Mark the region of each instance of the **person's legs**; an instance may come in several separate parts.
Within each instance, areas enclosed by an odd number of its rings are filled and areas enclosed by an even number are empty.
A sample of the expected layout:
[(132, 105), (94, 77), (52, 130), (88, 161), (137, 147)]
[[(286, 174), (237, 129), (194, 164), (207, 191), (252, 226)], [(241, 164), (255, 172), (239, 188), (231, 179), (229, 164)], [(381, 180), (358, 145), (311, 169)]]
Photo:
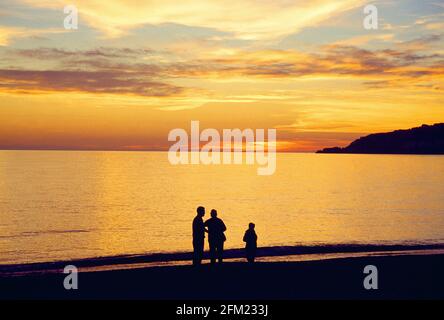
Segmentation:
[(220, 242), (218, 245), (217, 251), (218, 261), (220, 263), (224, 262), (223, 261), (223, 250), (224, 242)]
[(202, 260), (204, 248), (204, 241), (196, 240), (194, 240), (193, 243), (193, 250), (194, 248), (193, 257), (193, 265), (200, 265)]
[(194, 239), (193, 242), (193, 265), (197, 265), (198, 264), (197, 249), (196, 241)]
[(193, 240), (193, 265), (197, 265), (198, 263), (198, 251), (197, 244), (195, 240)]
[(201, 242), (200, 240), (199, 247), (199, 252), (198, 256), (199, 266), (202, 262), (204, 250), (204, 240), (202, 240)]
[(252, 248), (248, 248), (247, 246), (246, 251), (246, 257), (248, 262), (253, 263), (255, 260), (255, 250)]
[(216, 261), (216, 253), (217, 247), (215, 243), (213, 242), (209, 242), (210, 254), (211, 264), (214, 264)]

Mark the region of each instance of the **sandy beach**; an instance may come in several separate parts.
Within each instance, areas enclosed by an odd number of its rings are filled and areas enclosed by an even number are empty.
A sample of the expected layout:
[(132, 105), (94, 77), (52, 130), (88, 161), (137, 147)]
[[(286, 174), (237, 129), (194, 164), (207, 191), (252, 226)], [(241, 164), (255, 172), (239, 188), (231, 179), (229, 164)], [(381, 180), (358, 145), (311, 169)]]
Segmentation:
[[(61, 272), (36, 272), (12, 275), (6, 273), (4, 267), (0, 277), (0, 299), (183, 299), (187, 300), (194, 299), (282, 299), (286, 300), (295, 299), (444, 299), (444, 273), (444, 254), (414, 255), (378, 256), (327, 259), (314, 261), (284, 262), (260, 262), (252, 265), (242, 262), (227, 262), (222, 265), (213, 266), (206, 264), (196, 268), (189, 265), (141, 267), (95, 271), (79, 271), (79, 290), (64, 290), (63, 280), (66, 275)], [(362, 271), (366, 265), (375, 265), (378, 269), (378, 290), (364, 290), (363, 281), (366, 276)]]

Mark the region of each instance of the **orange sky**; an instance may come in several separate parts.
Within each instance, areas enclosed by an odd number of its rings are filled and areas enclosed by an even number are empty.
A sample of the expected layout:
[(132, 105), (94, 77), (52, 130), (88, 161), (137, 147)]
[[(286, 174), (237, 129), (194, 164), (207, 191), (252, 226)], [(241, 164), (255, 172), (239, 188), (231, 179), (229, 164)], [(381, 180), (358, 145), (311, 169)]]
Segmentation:
[(190, 120), (200, 120), (202, 128), (276, 128), (280, 151), (312, 151), (325, 147), (344, 145), (363, 134), (444, 122), (443, 91), (444, 51), (442, 34), (444, 7), (435, 1), (372, 1), (379, 9), (379, 30), (367, 30), (362, 27), (364, 0), (326, 1), (226, 1), (222, 2), (195, 0), (186, 3), (175, 1), (72, 1), (79, 8), (79, 30), (63, 30), (63, 1), (6, 0), (0, 9), (0, 149), (99, 149), (124, 150), (165, 150), (169, 148), (168, 132), (176, 127), (189, 130)]

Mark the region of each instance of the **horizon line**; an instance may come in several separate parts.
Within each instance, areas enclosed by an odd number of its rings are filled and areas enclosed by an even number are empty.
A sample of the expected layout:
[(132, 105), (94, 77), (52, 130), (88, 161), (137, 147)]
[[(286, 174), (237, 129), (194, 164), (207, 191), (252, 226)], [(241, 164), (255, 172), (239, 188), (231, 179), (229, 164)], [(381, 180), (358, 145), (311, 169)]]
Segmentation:
[[(94, 149), (72, 148), (1, 148), (0, 146), (0, 151), (91, 151), (96, 152), (105, 151), (128, 152), (169, 152), (169, 150), (149, 149), (99, 149)], [(275, 151), (275, 153), (316, 153), (317, 150), (311, 151), (305, 151), (287, 150), (285, 151)], [(200, 150), (185, 151), (188, 152), (200, 152)], [(241, 153), (246, 153), (249, 151), (242, 150)], [(222, 153), (225, 151), (213, 151), (218, 153)], [(230, 152), (238, 152), (240, 151), (232, 150)], [(270, 152), (267, 149), (266, 153)], [(249, 152), (255, 152), (254, 150)]]

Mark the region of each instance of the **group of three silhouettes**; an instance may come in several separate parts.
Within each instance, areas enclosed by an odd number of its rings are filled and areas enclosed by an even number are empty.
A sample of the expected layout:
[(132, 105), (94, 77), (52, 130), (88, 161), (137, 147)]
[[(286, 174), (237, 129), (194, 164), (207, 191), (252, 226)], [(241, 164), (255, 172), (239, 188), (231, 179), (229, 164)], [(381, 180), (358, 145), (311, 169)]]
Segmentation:
[[(193, 221), (192, 230), (193, 228), (193, 246), (194, 250), (193, 259), (193, 265), (200, 265), (203, 259), (204, 247), (205, 233), (208, 233), (208, 238), (211, 263), (215, 264), (216, 260), (221, 264), (223, 260), (223, 251), (226, 238), (224, 233), (227, 229), (223, 221), (217, 217), (217, 211), (212, 208), (210, 215), (212, 217), (204, 222), (203, 218), (205, 214), (205, 208), (200, 205), (197, 209), (197, 214)], [(255, 225), (251, 222), (248, 229), (245, 233), (243, 240), (246, 244), (245, 252), (247, 260), (251, 263), (255, 260), (257, 244), (257, 236), (254, 229)]]

